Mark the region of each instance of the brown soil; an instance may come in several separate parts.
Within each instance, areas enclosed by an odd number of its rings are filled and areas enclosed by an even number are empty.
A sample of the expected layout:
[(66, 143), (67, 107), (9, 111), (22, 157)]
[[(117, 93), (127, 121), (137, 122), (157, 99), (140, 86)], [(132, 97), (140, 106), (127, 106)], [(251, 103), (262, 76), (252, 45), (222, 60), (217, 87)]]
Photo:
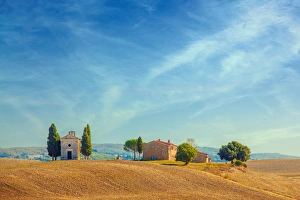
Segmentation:
[(272, 172), (274, 164), (270, 163), (269, 167), (263, 167), (264, 163), (261, 161), (252, 161), (248, 163), (249, 169), (245, 170), (236, 169), (226, 172), (227, 176), (214, 175), (210, 173), (181, 166), (173, 166), (153, 164), (148, 162), (119, 161), (66, 161), (44, 162), (10, 159), (0, 159), (0, 199), (300, 199), (300, 182), (298, 178), (285, 176), (287, 172), (291, 175), (299, 173), (300, 162), (295, 161), (295, 166), (293, 173), (288, 172), (281, 169), (280, 174)]

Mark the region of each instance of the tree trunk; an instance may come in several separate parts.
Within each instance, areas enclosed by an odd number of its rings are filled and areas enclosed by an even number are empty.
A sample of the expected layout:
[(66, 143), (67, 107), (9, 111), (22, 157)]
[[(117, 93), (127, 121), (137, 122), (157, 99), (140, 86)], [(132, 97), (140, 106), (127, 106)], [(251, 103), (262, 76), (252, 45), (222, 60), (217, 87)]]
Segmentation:
[(134, 162), (136, 159), (136, 151), (134, 149)]
[(54, 156), (52, 156), (52, 161), (54, 161)]
[(140, 161), (140, 154), (139, 152), (139, 156), (138, 160)]

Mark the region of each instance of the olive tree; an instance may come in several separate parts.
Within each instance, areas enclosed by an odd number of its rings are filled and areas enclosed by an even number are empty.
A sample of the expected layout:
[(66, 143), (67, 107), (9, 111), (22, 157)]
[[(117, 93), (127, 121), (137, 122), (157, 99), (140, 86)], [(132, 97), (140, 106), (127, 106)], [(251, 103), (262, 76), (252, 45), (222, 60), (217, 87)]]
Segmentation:
[(245, 161), (249, 160), (251, 151), (250, 150), (248, 147), (236, 141), (231, 141), (233, 142), (229, 142), (227, 145), (223, 145), (219, 150), (218, 154), (220, 157), (220, 159), (229, 161), (233, 162), (234, 159), (240, 160), (244, 162), (247, 162)]
[(185, 162), (185, 166), (186, 165), (190, 162), (191, 162), (194, 157), (196, 157), (197, 153), (197, 152), (196, 148), (195, 148), (188, 143), (183, 143), (179, 145), (177, 150), (176, 157), (176, 161), (181, 161)]

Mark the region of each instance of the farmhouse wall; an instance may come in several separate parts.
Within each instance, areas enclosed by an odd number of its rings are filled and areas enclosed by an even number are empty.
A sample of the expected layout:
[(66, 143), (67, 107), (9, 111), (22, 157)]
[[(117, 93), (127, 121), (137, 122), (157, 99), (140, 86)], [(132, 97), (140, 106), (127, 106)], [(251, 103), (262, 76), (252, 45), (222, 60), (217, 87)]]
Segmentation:
[(201, 163), (207, 163), (211, 162), (211, 158), (209, 158), (208, 154), (203, 153), (198, 151), (197, 155), (192, 161), (192, 162)]
[(160, 138), (159, 140), (155, 140), (144, 145), (143, 158), (145, 160), (175, 160), (175, 158), (177, 151), (177, 146), (171, 143), (170, 144), (170, 140), (167, 142), (160, 141)]
[(65, 160), (69, 159), (74, 160), (80, 160), (80, 149), (81, 139), (76, 137), (75, 131), (69, 131), (69, 134), (61, 138), (61, 160)]

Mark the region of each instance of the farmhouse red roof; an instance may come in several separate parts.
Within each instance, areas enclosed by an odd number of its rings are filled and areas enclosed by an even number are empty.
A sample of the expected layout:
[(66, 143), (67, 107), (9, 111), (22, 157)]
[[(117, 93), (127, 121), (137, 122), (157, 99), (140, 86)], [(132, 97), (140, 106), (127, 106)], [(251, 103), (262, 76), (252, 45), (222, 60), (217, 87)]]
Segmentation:
[(158, 140), (154, 140), (157, 142), (161, 144), (170, 146), (171, 145), (176, 146), (176, 145), (171, 143), (169, 139), (168, 142), (161, 141), (159, 138)]
[(198, 154), (207, 155), (208, 155), (208, 154), (198, 151)]

